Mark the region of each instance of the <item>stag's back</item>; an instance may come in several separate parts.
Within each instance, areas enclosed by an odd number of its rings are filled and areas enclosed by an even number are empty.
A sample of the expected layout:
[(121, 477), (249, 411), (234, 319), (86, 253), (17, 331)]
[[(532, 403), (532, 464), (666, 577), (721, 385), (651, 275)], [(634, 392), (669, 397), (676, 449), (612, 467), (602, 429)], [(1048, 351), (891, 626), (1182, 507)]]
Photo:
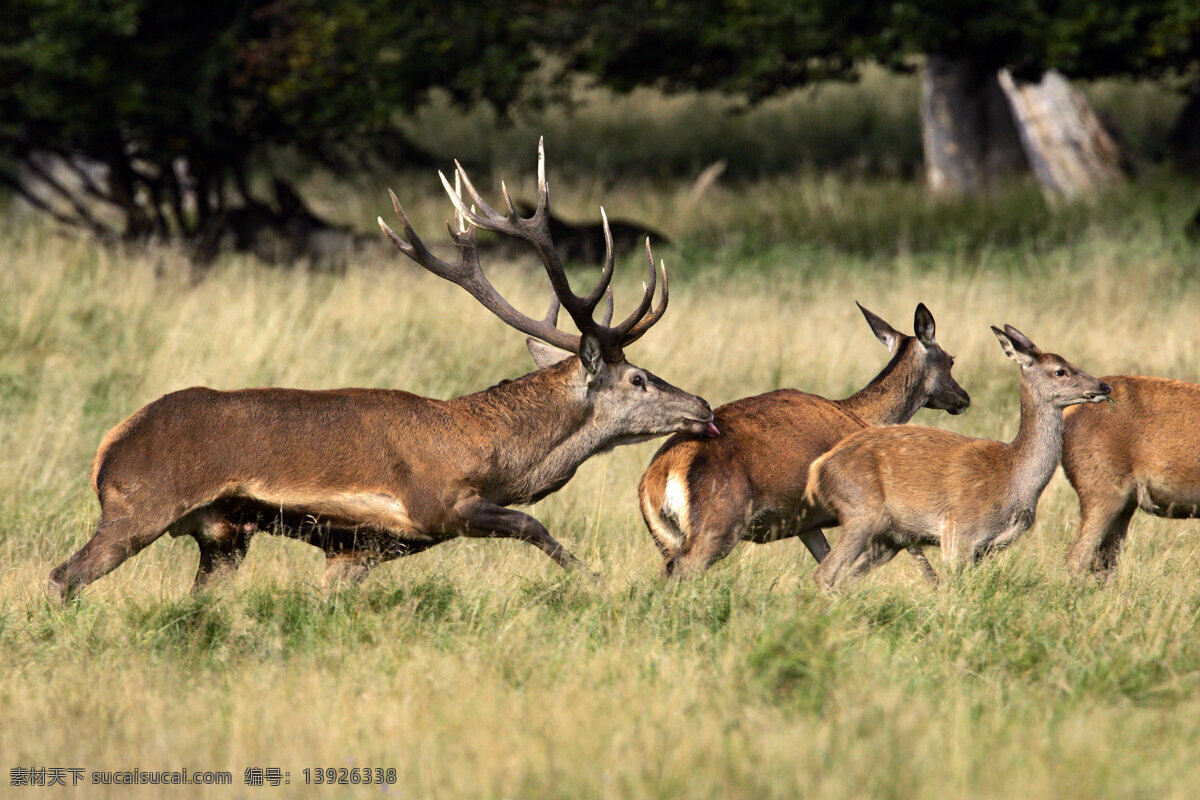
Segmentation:
[[(337, 488), (352, 478), (356, 483), (385, 484), (403, 464), (388, 454), (405, 451), (407, 441), (433, 436), (440, 427), (439, 402), (400, 391), (359, 389), (308, 391), (270, 388), (229, 391), (195, 387), (164, 395), (117, 425), (105, 436), (92, 463), (91, 482), (103, 503), (107, 489), (125, 494), (133, 490), (170, 497), (187, 506), (237, 482), (253, 480), (263, 485)], [(402, 430), (394, 422), (398, 417), (406, 420)]]

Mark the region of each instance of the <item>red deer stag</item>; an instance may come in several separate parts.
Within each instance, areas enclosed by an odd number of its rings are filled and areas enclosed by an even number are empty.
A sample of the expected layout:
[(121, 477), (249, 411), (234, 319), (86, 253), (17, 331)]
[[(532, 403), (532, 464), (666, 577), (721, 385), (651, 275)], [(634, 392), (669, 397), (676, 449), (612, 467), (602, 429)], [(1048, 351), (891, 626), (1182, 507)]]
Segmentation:
[(1017, 329), (1006, 325), (1004, 331), (992, 328), (1007, 356), (1017, 362), (1021, 370), (1021, 412), (1019, 432), (1009, 444), (922, 426), (871, 427), (849, 436), (811, 466), (808, 487), (810, 502), (835, 514), (844, 531), (814, 574), (818, 584), (831, 590), (891, 559), (900, 549), (939, 544), (945, 561), (956, 568), (972, 563), (991, 551), (1006, 547), (1033, 525), (1038, 498), (1059, 464), (1062, 448), (1064, 408), (1073, 404), (1102, 402), (1112, 389), (1055, 354), (1042, 352)]
[(1080, 501), (1080, 528), (1066, 556), (1069, 570), (1076, 576), (1088, 571), (1105, 581), (1115, 569), (1134, 511), (1139, 508), (1154, 516), (1179, 519), (1200, 516), (1200, 430), (1196, 426), (1194, 409), (1200, 404), (1200, 385), (1170, 379), (1138, 376), (1112, 376), (1102, 379), (1111, 384), (1113, 403), (1104, 406), (1071, 408), (1066, 415), (1063, 456), (1064, 470)]
[(867, 386), (847, 399), (833, 400), (789, 388), (734, 401), (715, 410), (716, 423), (723, 435), (711, 440), (680, 433), (667, 441), (654, 457), (639, 485), (642, 515), (665, 560), (666, 574), (684, 576), (704, 569), (729, 553), (741, 539), (761, 543), (798, 535), (819, 563), (830, 549), (819, 525), (829, 521), (816, 517), (804, 499), (809, 465), (844, 437), (869, 425), (905, 423), (923, 406), (959, 414), (968, 409), (969, 397), (950, 375), (953, 359), (935, 341), (935, 321), (923, 303), (916, 307), (913, 336), (904, 335), (859, 304), (860, 309), (876, 337), (892, 354), (891, 360)]
[[(680, 431), (717, 435), (708, 403), (625, 361), (622, 349), (646, 333), (664, 314), (669, 296), (664, 267), (660, 303), (651, 310), (656, 292), (655, 267), (647, 240), (650, 274), (641, 302), (625, 320), (611, 327), (612, 296), (608, 286), (615, 262), (610, 238), (599, 283), (585, 296), (574, 295), (548, 232), (549, 194), (545, 179), (544, 152), (539, 143), (537, 208), (528, 219), (516, 214), (505, 190), (506, 214), (490, 208), (456, 165), (474, 207), (441, 176), (459, 222), (449, 230), (458, 251), (453, 263), (434, 256), (418, 238), (393, 195), (404, 238), (379, 221), (384, 232), (403, 253), (433, 273), (457, 284), (509, 325), (552, 346), (529, 341), (538, 371), (471, 395), (443, 401), (394, 390), (352, 389), (317, 391), (271, 388), (222, 391), (196, 387), (166, 395), (133, 414), (106, 435), (92, 464), (91, 480), (102, 508), (96, 535), (50, 574), (49, 591), (61, 597), (101, 577), (165, 533), (194, 536), (201, 552), (194, 589), (238, 568), (257, 529), (277, 530), (323, 549), (327, 557), (326, 582), (361, 579), (379, 562), (415, 553), (457, 536), (514, 538), (533, 544), (564, 568), (580, 564), (535, 518), (507, 506), (534, 502), (564, 486), (585, 459), (615, 446)], [(517, 311), (493, 288), (480, 267), (477, 245), (478, 227), (515, 237), (531, 245), (542, 261), (554, 294), (547, 317), (535, 320)], [(560, 304), (581, 332), (572, 335), (557, 328)], [(593, 321), (594, 309), (607, 297), (603, 323)]]

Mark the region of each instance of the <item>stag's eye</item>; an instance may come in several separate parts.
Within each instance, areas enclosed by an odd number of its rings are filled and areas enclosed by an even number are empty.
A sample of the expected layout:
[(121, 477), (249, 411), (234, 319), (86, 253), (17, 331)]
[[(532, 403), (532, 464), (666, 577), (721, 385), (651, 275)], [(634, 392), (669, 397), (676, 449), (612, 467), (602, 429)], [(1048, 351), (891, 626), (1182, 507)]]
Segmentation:
[(1067, 372), (1064, 368), (1059, 368), (1053, 373), (1057, 377), (1067, 377)]
[(636, 387), (643, 388), (645, 385), (645, 379), (641, 374), (635, 373), (629, 379), (631, 384)]

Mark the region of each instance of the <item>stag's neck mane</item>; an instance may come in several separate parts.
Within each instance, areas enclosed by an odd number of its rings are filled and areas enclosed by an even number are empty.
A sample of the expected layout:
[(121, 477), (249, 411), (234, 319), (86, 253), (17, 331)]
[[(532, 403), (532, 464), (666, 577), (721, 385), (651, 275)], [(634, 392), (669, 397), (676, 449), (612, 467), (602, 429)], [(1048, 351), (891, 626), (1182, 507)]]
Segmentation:
[(901, 347), (879, 374), (865, 387), (858, 392), (837, 402), (845, 409), (854, 414), (869, 425), (900, 424), (908, 422), (924, 403), (917, 384), (918, 372), (911, 367), (909, 355), (913, 346), (920, 346), (915, 338), (909, 338)]
[(569, 359), (476, 393), (448, 401), (448, 405), (460, 409), (481, 428), (480, 449), (494, 483), (486, 488), (491, 500), (503, 504), (528, 504), (558, 489), (571, 478), (580, 464), (592, 455), (612, 446), (613, 435), (594, 424), (593, 409), (587, 393), (586, 375), (577, 357)]

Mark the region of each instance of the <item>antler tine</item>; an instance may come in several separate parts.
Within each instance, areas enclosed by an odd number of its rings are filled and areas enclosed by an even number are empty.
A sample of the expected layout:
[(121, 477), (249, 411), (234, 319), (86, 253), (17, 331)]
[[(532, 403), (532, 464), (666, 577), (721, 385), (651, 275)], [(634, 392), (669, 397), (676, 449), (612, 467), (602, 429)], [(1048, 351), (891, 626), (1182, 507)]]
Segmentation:
[[(473, 216), (480, 220), (477, 225), (486, 229), (495, 230), (499, 232), (508, 232), (513, 223), (513, 219), (498, 212), (485, 201), (474, 186), (462, 165), (455, 159), (456, 172), (461, 178), (463, 184), (471, 198), (472, 202), (480, 208), (482, 214)], [(462, 197), (460, 193), (457, 198), (462, 202)]]
[(572, 290), (563, 265), (555, 249), (549, 230), (549, 196), (545, 178), (544, 144), (539, 141), (538, 190), (538, 204), (533, 216), (527, 219), (518, 215), (505, 185), (501, 187), (509, 213), (504, 215), (495, 210), (482, 197), (459, 162), (455, 161), (456, 169), (470, 198), (480, 208), (480, 213), (468, 209), (461, 193), (453, 191), (444, 175), (439, 172), (444, 188), (458, 212), (474, 226), (522, 239), (530, 243), (538, 253), (552, 286), (552, 290), (581, 332), (597, 329), (592, 314), (604, 292), (613, 270), (611, 252), (607, 258), (600, 284), (586, 297), (577, 296)]
[(377, 221), (384, 233), (395, 246), (408, 257), (435, 274), (457, 283), (462, 275), (462, 262), (451, 264), (433, 255), (413, 229), (394, 192), (389, 188), (388, 190), (395, 212), (400, 220), (405, 236), (401, 237), (383, 221), (382, 217), (377, 217)]
[(622, 335), (631, 330), (646, 314), (650, 307), (653, 300), (656, 288), (656, 270), (649, 244), (649, 239), (647, 236), (646, 246), (649, 263), (649, 272), (648, 281), (643, 284), (644, 292), (641, 300), (633, 312), (614, 329)]
[(606, 245), (604, 262), (600, 279), (592, 291), (582, 301), (589, 314), (593, 312), (600, 299), (608, 291), (615, 266), (615, 257), (612, 232), (604, 209), (602, 205), (600, 209), (602, 220), (602, 226)]
[[(546, 179), (544, 139), (538, 139), (538, 196), (536, 209), (529, 218), (520, 216), (505, 183), (500, 185), (507, 213), (499, 212), (484, 200), (459, 162), (455, 161), (455, 183), (453, 187), (443, 171), (437, 174), (456, 211), (455, 220), (448, 224), (450, 234), (460, 253), (454, 264), (437, 258), (420, 241), (392, 192), (393, 204), (403, 225), (404, 238), (398, 235), (379, 219), (380, 226), (398, 248), (423, 267), (461, 286), (508, 325), (571, 352), (578, 352), (583, 333), (599, 338), (607, 358), (618, 359), (622, 347), (640, 338), (666, 311), (669, 293), (665, 263), (659, 262), (663, 280), (659, 305), (651, 311), (657, 289), (657, 273), (648, 237), (645, 244), (650, 272), (639, 305), (619, 325), (611, 326), (615, 306), (611, 282), (615, 269), (614, 241), (606, 211), (601, 207), (602, 227), (605, 240), (605, 254), (599, 281), (585, 297), (574, 293), (550, 234), (549, 191)], [(485, 276), (479, 262), (477, 232), (481, 228), (527, 241), (537, 251), (554, 292), (545, 318), (537, 321), (517, 311), (498, 293)], [(581, 333), (577, 336), (557, 329), (558, 314), (564, 307)], [(596, 323), (593, 314), (602, 297), (606, 301), (602, 322)]]
[[(557, 314), (557, 297), (546, 319), (536, 320), (521, 313), (503, 298), (486, 277), (479, 262), (477, 232), (475, 226), (456, 232), (453, 221), (448, 222), (449, 232), (460, 254), (456, 262), (447, 262), (433, 255), (418, 237), (400, 206), (395, 194), (389, 190), (397, 214), (401, 221), (405, 235), (402, 239), (380, 217), (378, 221), (383, 231), (398, 249), (425, 269), (460, 286), (496, 316), (513, 328), (570, 352), (578, 352), (581, 337), (559, 330), (555, 325)], [(464, 214), (469, 222), (472, 215)], [(449, 186), (443, 174), (442, 180)]]
[[(622, 337), (622, 346), (627, 345), (635, 341), (643, 335), (662, 317), (666, 310), (669, 299), (669, 286), (667, 273), (664, 261), (660, 260), (659, 265), (662, 275), (662, 287), (660, 301), (658, 305), (650, 314), (639, 317)], [(643, 304), (640, 308), (648, 306), (654, 292), (653, 277), (643, 298)], [(654, 274), (654, 264), (648, 236), (646, 242), (646, 249), (652, 277)], [(623, 327), (624, 322), (618, 329)]]
[(544, 211), (548, 212), (549, 206), (549, 190), (545, 174), (544, 136), (539, 138), (538, 151), (538, 182), (537, 186), (538, 196), (536, 214), (540, 214)]

